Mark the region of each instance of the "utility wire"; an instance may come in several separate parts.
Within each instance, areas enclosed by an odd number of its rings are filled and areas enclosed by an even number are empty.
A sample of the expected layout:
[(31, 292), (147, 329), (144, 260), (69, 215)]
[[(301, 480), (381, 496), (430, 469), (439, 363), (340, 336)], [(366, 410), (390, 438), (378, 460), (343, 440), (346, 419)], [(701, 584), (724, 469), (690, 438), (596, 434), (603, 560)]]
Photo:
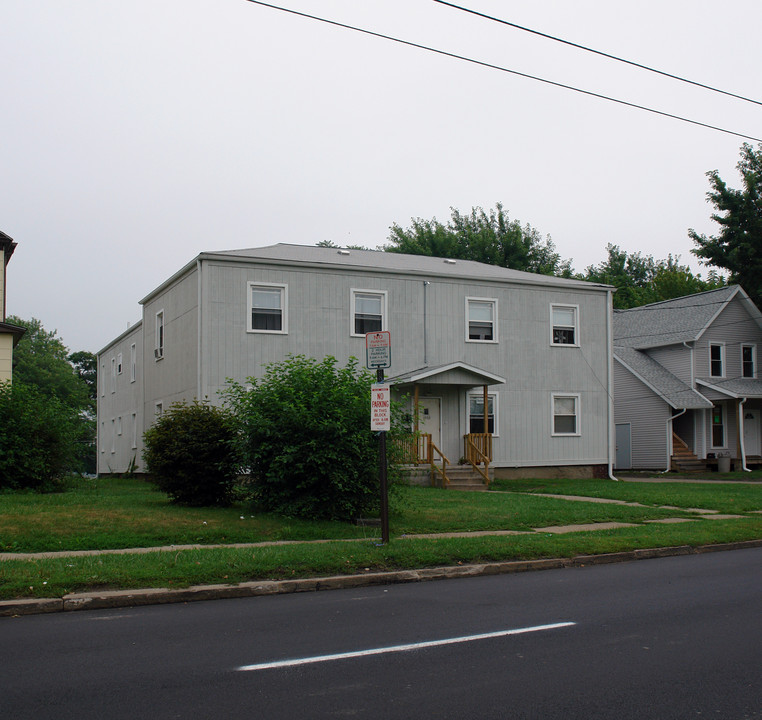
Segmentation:
[(548, 39), (613, 60), (692, 85), (754, 104), (762, 105), (762, 101), (756, 100), (695, 81), (663, 71), (601, 51), (557, 37), (499, 18), (443, 0), (434, 0), (434, 2), (468, 13)]
[(762, 142), (762, 138), (752, 136), (687, 118), (590, 91), (578, 88), (483, 61), (442, 50), (421, 44), (332, 20), (257, 0), (245, 0), (250, 3), (346, 29), (430, 52), (484, 67), (496, 70), (600, 99), (659, 115), (745, 139), (757, 142)]

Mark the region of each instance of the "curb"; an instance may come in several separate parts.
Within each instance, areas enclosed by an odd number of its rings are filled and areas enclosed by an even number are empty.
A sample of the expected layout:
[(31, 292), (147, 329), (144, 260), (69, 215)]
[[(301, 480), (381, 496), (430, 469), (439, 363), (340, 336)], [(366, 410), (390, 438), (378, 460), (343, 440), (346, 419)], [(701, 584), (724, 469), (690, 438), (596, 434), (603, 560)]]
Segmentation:
[(266, 580), (246, 582), (235, 585), (202, 585), (179, 589), (157, 588), (74, 593), (58, 598), (24, 599), (0, 601), (0, 616), (15, 616), (98, 609), (106, 609), (232, 598), (238, 598), (353, 588), (457, 578), (485, 576), (571, 567), (575, 568), (640, 560), (762, 547), (762, 539), (695, 547), (685, 546), (645, 549), (595, 555), (580, 555), (570, 558), (512, 561), (427, 568), (408, 570), (275, 581)]

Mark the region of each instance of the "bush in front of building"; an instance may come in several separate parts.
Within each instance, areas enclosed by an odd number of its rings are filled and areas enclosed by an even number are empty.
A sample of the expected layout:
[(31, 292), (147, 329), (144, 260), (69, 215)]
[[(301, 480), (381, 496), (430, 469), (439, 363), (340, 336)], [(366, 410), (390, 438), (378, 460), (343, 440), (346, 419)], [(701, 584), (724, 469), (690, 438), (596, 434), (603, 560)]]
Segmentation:
[(171, 503), (193, 506), (229, 505), (239, 471), (235, 421), (228, 410), (194, 400), (192, 403), (178, 402), (171, 405), (144, 434), (143, 458), (151, 481), (169, 496)]
[(244, 464), (250, 468), (255, 504), (258, 509), (279, 514), (310, 519), (352, 520), (377, 509), (379, 505), (378, 464), (378, 438), (370, 429), (370, 391), (374, 375), (359, 367), (356, 358), (350, 358), (346, 366), (339, 367), (336, 359), (330, 356), (320, 360), (298, 355), (269, 365), (263, 378), (248, 378), (248, 385), (231, 382), (225, 394), (228, 402), (239, 421)]
[(47, 396), (35, 387), (21, 382), (0, 383), (0, 489), (21, 489), (50, 490), (69, 473), (78, 467), (78, 441), (81, 437), (81, 419), (78, 412), (55, 397)]

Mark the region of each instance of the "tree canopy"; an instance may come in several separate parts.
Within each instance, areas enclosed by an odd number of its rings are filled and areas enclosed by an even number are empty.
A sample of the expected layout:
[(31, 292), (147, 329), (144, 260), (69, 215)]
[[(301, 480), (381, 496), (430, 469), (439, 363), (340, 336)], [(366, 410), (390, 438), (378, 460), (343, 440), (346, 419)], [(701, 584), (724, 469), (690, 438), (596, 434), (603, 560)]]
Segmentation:
[(451, 217), (447, 225), (435, 219), (413, 218), (409, 228), (404, 228), (395, 223), (390, 227), (389, 244), (384, 247), (384, 251), (476, 261), (513, 269), (550, 275), (571, 276), (571, 261), (562, 260), (549, 236), (543, 238), (538, 231), (527, 224), (523, 226), (518, 220), (511, 220), (501, 204), (497, 203), (495, 208), (486, 212), (480, 207), (473, 208), (469, 214), (463, 214), (451, 207)]
[(69, 361), (69, 352), (61, 339), (57, 336), (55, 331), (50, 332), (45, 330), (40, 321), (34, 318), (28, 321), (15, 316), (8, 316), (7, 322), (17, 326), (26, 327), (26, 331), (13, 352), (13, 381), (35, 387), (44, 395), (55, 397), (65, 405), (82, 411), (89, 406), (89, 392), (87, 382), (80, 377), (74, 367)]
[(710, 216), (720, 227), (720, 232), (714, 236), (707, 236), (690, 229), (688, 234), (697, 246), (690, 251), (702, 260), (702, 264), (729, 271), (729, 282), (741, 285), (757, 304), (762, 300), (762, 143), (755, 149), (745, 142), (741, 149), (741, 158), (737, 165), (744, 186), (740, 189), (729, 188), (716, 169), (707, 173), (711, 188), (707, 193), (708, 201), (714, 205), (716, 211)]
[(710, 290), (725, 285), (724, 279), (716, 273), (710, 272), (706, 281), (699, 275), (694, 275), (688, 266), (680, 264), (679, 257), (670, 255), (664, 260), (656, 260), (650, 255), (645, 256), (638, 252), (632, 253), (622, 250), (617, 245), (609, 244), (607, 248), (607, 259), (596, 266), (590, 266), (578, 277), (584, 280), (612, 285), (617, 288), (613, 301), (615, 308), (624, 309)]

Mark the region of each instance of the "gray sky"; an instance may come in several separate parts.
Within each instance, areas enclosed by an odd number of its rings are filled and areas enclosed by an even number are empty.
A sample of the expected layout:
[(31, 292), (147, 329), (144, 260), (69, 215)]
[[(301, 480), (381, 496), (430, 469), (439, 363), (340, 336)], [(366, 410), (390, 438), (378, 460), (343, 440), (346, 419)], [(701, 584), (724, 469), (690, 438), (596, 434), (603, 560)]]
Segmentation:
[[(604, 260), (606, 243), (662, 258), (673, 252), (705, 275), (690, 255), (689, 227), (713, 234), (705, 173), (715, 168), (733, 187), (741, 185), (735, 168), (742, 139), (237, 0), (4, 0), (0, 6), (0, 170), (0, 228), (19, 243), (8, 271), (8, 312), (56, 329), (70, 350), (98, 350), (141, 316), (137, 301), (201, 251), (263, 246), (278, 242), (383, 245), (393, 222), (407, 227), (412, 217), (448, 219), (451, 206), (464, 211), (501, 202), (511, 216), (549, 236), (578, 271)], [(286, 6), (754, 136), (762, 136), (762, 108), (628, 67), (426, 0), (289, 0)], [(595, 0), (463, 0), (467, 7), (761, 101), (759, 33), (762, 5), (758, 0), (645, 0), (633, 4)]]

